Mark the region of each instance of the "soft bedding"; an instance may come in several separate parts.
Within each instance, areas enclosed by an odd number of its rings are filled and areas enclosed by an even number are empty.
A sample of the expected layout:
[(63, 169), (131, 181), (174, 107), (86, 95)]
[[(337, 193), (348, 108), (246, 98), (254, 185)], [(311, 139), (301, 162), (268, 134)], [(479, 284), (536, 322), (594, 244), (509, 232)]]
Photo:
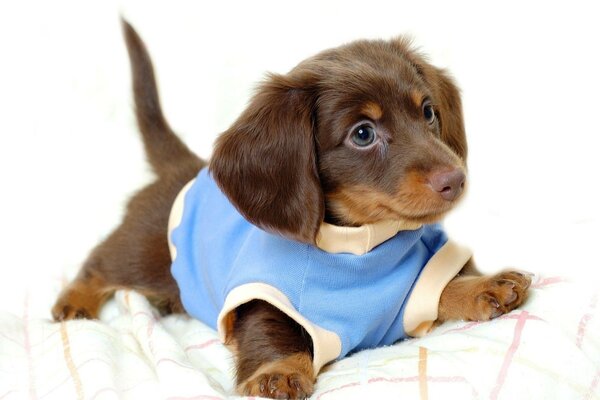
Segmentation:
[(462, 88), (469, 139), (469, 196), (445, 223), (451, 237), (468, 245), (487, 274), (507, 265), (546, 273), (535, 281), (528, 300), (522, 308), (489, 323), (456, 322), (443, 324), (422, 339), (408, 340), (389, 347), (360, 352), (330, 366), (319, 376), (314, 399), (600, 399), (600, 334), (598, 246), (600, 227), (598, 179), (598, 128), (592, 114), (598, 107), (600, 59), (596, 50), (600, 26), (590, 4), (519, 2), (474, 7), (473, 2), (368, 2), (303, 2), (301, 7), (273, 1), (269, 8), (282, 13), (274, 18), (252, 2), (186, 2), (102, 1), (93, 2), (24, 0), (0, 3), (0, 104), (3, 111), (0, 120), (0, 239), (2, 259), (0, 301), (0, 399), (225, 399), (233, 393), (232, 356), (209, 327), (183, 316), (158, 317), (142, 295), (122, 291), (104, 308), (101, 321), (49, 322), (49, 311), (61, 287), (73, 276), (91, 248), (119, 223), (121, 211), (130, 193), (149, 181), (131, 105), (129, 67), (117, 17), (124, 14), (148, 42), (157, 68), (166, 114), (176, 130), (195, 151), (207, 158), (217, 134), (227, 128), (243, 108), (253, 84), (267, 71), (284, 72), (295, 62), (327, 47), (361, 37), (388, 37), (411, 32), (436, 63), (450, 68)]
[[(442, 324), (424, 338), (407, 340), (388, 347), (360, 352), (326, 367), (318, 380), (313, 399), (368, 399), (391, 398), (424, 399), (600, 399), (600, 317), (598, 313), (598, 289), (556, 276), (535, 278), (529, 299), (524, 307), (489, 323), (458, 322)], [(0, 313), (0, 399), (223, 399), (232, 397), (234, 381), (231, 353), (219, 342), (216, 332), (196, 320), (180, 315), (160, 317), (143, 296), (133, 291), (119, 291), (103, 311), (101, 321), (72, 321), (61, 324), (30, 317), (32, 304), (44, 304), (31, 290), (24, 299), (22, 316), (6, 312)]]

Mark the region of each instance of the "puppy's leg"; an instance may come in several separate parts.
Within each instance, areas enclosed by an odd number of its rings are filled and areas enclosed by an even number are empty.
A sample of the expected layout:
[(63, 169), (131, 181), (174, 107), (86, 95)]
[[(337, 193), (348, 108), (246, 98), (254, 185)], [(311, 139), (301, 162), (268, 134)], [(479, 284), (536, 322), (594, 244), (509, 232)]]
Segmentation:
[[(121, 266), (121, 264), (110, 264), (111, 260), (107, 260), (100, 254), (106, 251), (110, 251), (111, 246), (104, 243), (91, 254), (78, 275), (61, 293), (52, 310), (53, 320), (60, 321), (85, 318), (90, 319), (97, 319), (102, 306), (115, 290), (127, 288), (136, 290), (146, 296), (163, 314), (184, 312), (179, 297), (178, 289), (168, 276), (158, 277), (156, 283), (162, 282), (164, 286), (160, 290), (150, 285), (143, 286), (143, 279), (134, 283), (123, 274), (110, 274), (115, 265)], [(146, 274), (150, 271), (144, 271), (141, 267), (129, 272), (133, 278), (137, 271), (140, 274)], [(168, 271), (168, 264), (163, 268)], [(109, 264), (103, 265), (106, 260)], [(152, 265), (149, 261), (148, 265)]]
[(476, 269), (471, 260), (459, 275), (448, 284), (442, 293), (438, 313), (438, 322), (449, 320), (462, 320), (483, 321), (492, 319), (509, 312), (521, 305), (527, 297), (527, 291), (531, 282), (531, 278), (517, 271), (505, 271), (492, 276), (482, 276)]
[(59, 321), (84, 318), (97, 318), (101, 306), (112, 293), (114, 289), (107, 285), (105, 280), (98, 274), (95, 271), (94, 265), (97, 260), (92, 254), (80, 272), (77, 278), (68, 285), (62, 292), (52, 309), (52, 315), (54, 320)]
[(145, 295), (164, 312), (181, 312), (182, 308), (179, 298), (179, 290), (170, 272), (171, 259), (168, 248), (167, 231), (169, 213), (175, 197), (184, 185), (195, 176), (201, 165), (194, 164), (168, 178), (161, 178), (136, 194), (129, 203), (125, 217), (121, 225), (103, 242), (92, 252), (76, 279), (64, 289), (52, 310), (52, 314), (55, 320), (61, 320), (77, 318), (97, 318), (100, 307), (116, 289), (123, 288), (134, 289)]
[(314, 372), (312, 362), (312, 342), (305, 330), (286, 315), (266, 302), (260, 301), (253, 301), (239, 307), (236, 311), (236, 318), (231, 336), (231, 342), (236, 348), (236, 367), (237, 391), (242, 395), (282, 399), (290, 399), (305, 398), (313, 394)]

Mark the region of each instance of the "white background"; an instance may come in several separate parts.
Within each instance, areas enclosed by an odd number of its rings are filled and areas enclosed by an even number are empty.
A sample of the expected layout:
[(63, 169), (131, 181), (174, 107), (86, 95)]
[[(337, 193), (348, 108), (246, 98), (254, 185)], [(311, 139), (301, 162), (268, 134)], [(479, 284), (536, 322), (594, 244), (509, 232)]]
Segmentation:
[[(504, 2), (394, 1), (246, 1), (242, 2), (130, 1), (20, 1), (0, 3), (0, 274), (2, 308), (20, 309), (12, 302), (28, 290), (53, 294), (66, 278), (73, 276), (90, 249), (118, 224), (128, 195), (151, 179), (137, 134), (131, 104), (129, 69), (118, 20), (120, 12), (129, 19), (146, 41), (155, 63), (165, 112), (173, 127), (189, 145), (203, 157), (209, 157), (216, 135), (227, 128), (244, 108), (253, 87), (266, 71), (285, 73), (299, 61), (319, 51), (357, 38), (386, 38), (409, 33), (435, 65), (448, 68), (461, 86), (469, 145), (470, 190), (466, 199), (445, 222), (450, 235), (472, 248), (482, 269), (490, 272), (509, 265), (544, 274), (599, 280), (600, 198), (599, 189), (600, 30), (599, 13), (590, 2)], [(48, 310), (51, 304), (39, 304), (38, 310)]]

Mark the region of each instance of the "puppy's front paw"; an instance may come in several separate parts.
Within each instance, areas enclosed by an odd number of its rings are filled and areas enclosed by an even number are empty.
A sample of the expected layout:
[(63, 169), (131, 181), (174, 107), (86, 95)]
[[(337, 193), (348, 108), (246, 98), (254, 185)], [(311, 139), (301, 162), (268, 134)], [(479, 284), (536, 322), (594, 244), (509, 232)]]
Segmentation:
[(295, 356), (291, 356), (284, 359), (270, 362), (263, 365), (250, 377), (238, 385), (238, 392), (246, 396), (257, 396), (276, 399), (304, 399), (309, 397), (313, 392), (313, 385), (314, 379), (312, 369), (312, 365), (308, 365), (304, 360), (300, 360)]
[(313, 385), (311, 381), (308, 377), (297, 373), (287, 374), (282, 374), (274, 371), (271, 373), (262, 374), (254, 378), (246, 381), (240, 391), (245, 395), (250, 396), (258, 396), (267, 398), (282, 399), (304, 399), (310, 396), (313, 391)]
[(479, 320), (488, 320), (498, 317), (511, 311), (521, 305), (527, 297), (527, 291), (531, 283), (531, 277), (520, 272), (516, 271), (506, 271), (496, 275), (485, 278), (480, 284), (479, 292), (476, 296), (475, 301), (477, 314), (474, 319)]

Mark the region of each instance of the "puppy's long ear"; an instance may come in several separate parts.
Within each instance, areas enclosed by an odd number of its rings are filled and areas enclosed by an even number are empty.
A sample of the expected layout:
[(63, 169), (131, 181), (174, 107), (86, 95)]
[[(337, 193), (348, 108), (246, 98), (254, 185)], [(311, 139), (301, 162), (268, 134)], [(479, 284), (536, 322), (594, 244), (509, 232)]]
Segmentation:
[(462, 105), (459, 91), (452, 78), (443, 70), (430, 66), (424, 70), (425, 78), (431, 85), (434, 93), (441, 130), (441, 137), (444, 142), (459, 155), (461, 159), (466, 162), (467, 154), (467, 144), (463, 118)]
[(210, 170), (218, 185), (245, 218), (259, 227), (305, 243), (313, 243), (324, 215), (324, 199), (317, 171), (313, 117), (314, 97), (307, 85), (296, 77), (272, 75), (261, 86), (248, 107), (233, 125), (218, 138), (210, 166)]

